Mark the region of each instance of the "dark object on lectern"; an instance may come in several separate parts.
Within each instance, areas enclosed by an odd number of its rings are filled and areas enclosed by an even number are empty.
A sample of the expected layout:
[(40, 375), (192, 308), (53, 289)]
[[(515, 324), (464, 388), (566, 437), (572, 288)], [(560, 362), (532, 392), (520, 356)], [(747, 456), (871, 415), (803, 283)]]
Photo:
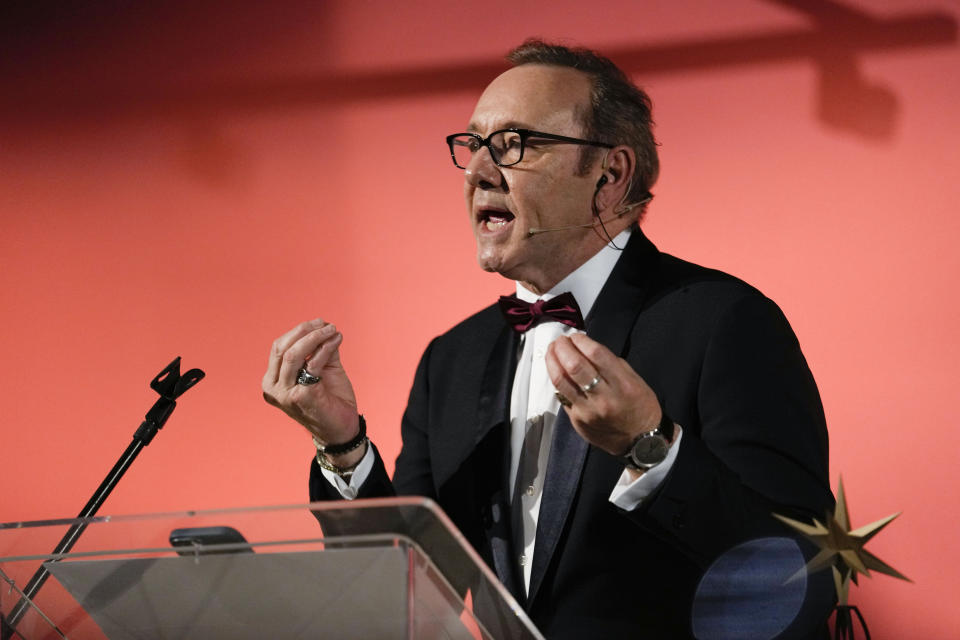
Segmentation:
[[(232, 527), (225, 526), (180, 528), (172, 530), (169, 537), (170, 544), (175, 547), (179, 555), (184, 556), (231, 553), (253, 553), (253, 550), (239, 531)], [(210, 549), (211, 546), (232, 545), (225, 548)]]
[[(200, 381), (206, 375), (201, 369), (191, 369), (181, 376), (179, 355), (150, 382), (150, 387), (161, 396), (147, 413), (144, 420), (133, 435), (133, 440), (110, 471), (79, 514), (78, 519), (93, 517), (144, 446), (149, 445), (155, 435), (164, 425), (176, 406), (176, 399)], [(50, 574), (45, 566), (41, 566), (28, 583), (19, 602), (14, 606), (6, 620), (0, 621), (0, 640), (7, 640), (12, 637), (18, 623), (24, 614), (29, 601), (33, 599)], [(51, 555), (68, 553), (88, 524), (79, 523), (70, 527)]]
[(855, 630), (851, 612), (856, 614), (864, 633), (865, 640), (871, 639), (867, 625), (864, 618), (856, 606), (848, 605), (836, 605), (836, 612), (834, 636), (834, 640), (855, 640)]

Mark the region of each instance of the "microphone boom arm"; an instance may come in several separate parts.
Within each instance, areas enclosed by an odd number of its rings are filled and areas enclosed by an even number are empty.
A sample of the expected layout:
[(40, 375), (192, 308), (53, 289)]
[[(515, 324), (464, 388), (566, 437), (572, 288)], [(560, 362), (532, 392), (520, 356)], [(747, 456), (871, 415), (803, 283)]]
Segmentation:
[[(94, 516), (143, 447), (147, 446), (164, 425), (176, 406), (176, 399), (202, 379), (206, 375), (201, 369), (192, 369), (180, 376), (180, 359), (179, 355), (151, 381), (149, 386), (161, 396), (147, 413), (144, 420), (133, 435), (133, 440), (80, 512), (78, 519), (87, 519)], [(42, 563), (23, 590), (23, 594), (6, 619), (0, 616), (0, 640), (12, 638), (17, 625), (27, 610), (30, 603), (49, 576), (48, 570)], [(80, 522), (71, 526), (51, 554), (55, 556), (67, 554), (90, 522)], [(51, 561), (60, 561), (56, 556)]]

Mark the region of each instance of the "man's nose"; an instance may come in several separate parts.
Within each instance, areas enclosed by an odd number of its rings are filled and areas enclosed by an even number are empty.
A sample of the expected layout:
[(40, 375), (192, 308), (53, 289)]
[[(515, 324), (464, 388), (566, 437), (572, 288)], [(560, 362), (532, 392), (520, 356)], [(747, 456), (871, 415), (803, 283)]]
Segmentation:
[(487, 190), (503, 188), (506, 183), (498, 165), (494, 162), (488, 148), (481, 148), (472, 157), (465, 171), (465, 179), (472, 187)]

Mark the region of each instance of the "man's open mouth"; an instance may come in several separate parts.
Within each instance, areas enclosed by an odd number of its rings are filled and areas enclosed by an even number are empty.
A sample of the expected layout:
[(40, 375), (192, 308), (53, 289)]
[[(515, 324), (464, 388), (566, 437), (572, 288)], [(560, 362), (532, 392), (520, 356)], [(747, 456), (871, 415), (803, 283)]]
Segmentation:
[(501, 229), (514, 219), (514, 215), (508, 211), (492, 209), (482, 209), (478, 211), (478, 219), (481, 227), (485, 228), (490, 231), (495, 231)]

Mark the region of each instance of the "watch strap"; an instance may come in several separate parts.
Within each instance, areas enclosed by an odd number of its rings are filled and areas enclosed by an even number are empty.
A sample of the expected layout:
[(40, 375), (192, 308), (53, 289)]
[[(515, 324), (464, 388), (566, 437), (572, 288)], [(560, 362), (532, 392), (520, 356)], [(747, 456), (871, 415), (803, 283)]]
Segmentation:
[(670, 444), (673, 441), (675, 433), (675, 425), (672, 419), (667, 415), (665, 411), (661, 411), (662, 414), (660, 422), (657, 428), (651, 433), (655, 433), (659, 432)]

